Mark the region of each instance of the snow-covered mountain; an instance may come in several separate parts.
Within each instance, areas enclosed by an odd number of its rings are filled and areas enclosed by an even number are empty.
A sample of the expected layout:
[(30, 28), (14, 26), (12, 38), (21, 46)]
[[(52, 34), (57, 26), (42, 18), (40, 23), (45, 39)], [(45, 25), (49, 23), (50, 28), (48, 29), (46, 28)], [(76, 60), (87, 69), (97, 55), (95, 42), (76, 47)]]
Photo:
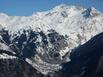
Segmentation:
[(9, 16), (5, 14), (1, 13), (0, 16), (0, 24), (2, 27), (6, 27), (6, 29), (7, 29), (12, 33), (16, 33), (14, 32), (21, 31), (23, 29), (33, 28), (31, 29), (36, 30), (41, 30), (47, 34), (48, 32), (48, 30), (52, 29), (61, 34), (62, 35), (68, 35), (70, 39), (73, 39), (71, 40), (75, 41), (74, 43), (78, 44), (76, 42), (77, 41), (79, 41), (78, 38), (78, 36), (81, 36), (85, 38), (80, 42), (82, 43), (86, 41), (92, 37), (93, 36), (101, 32), (102, 32), (103, 19), (103, 15), (102, 13), (98, 11), (94, 8), (93, 7), (91, 8), (86, 9), (78, 6), (69, 6), (62, 4), (58, 6), (57, 6), (54, 8), (48, 11), (44, 12), (39, 12), (35, 13), (31, 16)]
[[(7, 51), (14, 51), (9, 53), (12, 54), (24, 59), (35, 68), (39, 71), (43, 73), (44, 74), (48, 74), (46, 73), (57, 71), (57, 70), (62, 68), (61, 65), (61, 64), (65, 62), (70, 61), (69, 56), (71, 51), (72, 51), (77, 47), (80, 45), (84, 44), (86, 42), (91, 38), (96, 35), (102, 32), (103, 32), (103, 14), (94, 8), (92, 7), (87, 9), (79, 6), (70, 6), (62, 4), (48, 11), (34, 13), (33, 15), (29, 16), (9, 16), (3, 13), (0, 13), (0, 41), (1, 41), (0, 45), (0, 49), (5, 51), (5, 46), (8, 46), (6, 50)], [(5, 45), (4, 48), (3, 47), (2, 49), (3, 45)]]

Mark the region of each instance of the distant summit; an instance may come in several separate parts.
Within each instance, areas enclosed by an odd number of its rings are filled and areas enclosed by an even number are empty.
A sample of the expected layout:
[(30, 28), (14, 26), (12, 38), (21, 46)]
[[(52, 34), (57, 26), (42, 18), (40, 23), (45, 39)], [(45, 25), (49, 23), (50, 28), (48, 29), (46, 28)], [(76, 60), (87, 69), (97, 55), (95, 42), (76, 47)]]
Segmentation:
[[(3, 13), (0, 13), (0, 38), (0, 45), (1, 53), (0, 55), (4, 57), (9, 56), (10, 58), (13, 57), (21, 58), (22, 60), (27, 62), (29, 64), (34, 68), (43, 74), (47, 75), (49, 73), (54, 73), (54, 72), (59, 70), (63, 68), (62, 67), (61, 64), (64, 63), (68, 62), (71, 60), (70, 57), (70, 53), (74, 51), (78, 46), (82, 45), (88, 41), (90, 39), (96, 35), (102, 32), (103, 32), (103, 14), (94, 8), (88, 8), (88, 9), (80, 7), (81, 6), (69, 6), (64, 4), (60, 4), (62, 5), (57, 6), (52, 9), (48, 11), (40, 12), (38, 12), (30, 16), (9, 16)], [(15, 51), (15, 55), (14, 53)]]

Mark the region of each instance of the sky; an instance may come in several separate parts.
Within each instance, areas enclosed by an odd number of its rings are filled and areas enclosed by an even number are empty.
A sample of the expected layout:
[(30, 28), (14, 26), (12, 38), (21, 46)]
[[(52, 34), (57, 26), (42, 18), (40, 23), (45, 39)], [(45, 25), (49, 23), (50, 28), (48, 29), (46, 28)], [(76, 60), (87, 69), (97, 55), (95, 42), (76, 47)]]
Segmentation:
[(29, 16), (36, 12), (45, 11), (46, 11), (53, 8), (54, 7), (61, 4), (74, 5), (81, 6), (86, 8), (90, 7), (94, 7), (98, 10), (102, 12), (103, 12), (103, 0), (0, 0), (0, 11), (1, 13), (5, 13), (9, 15), (16, 16)]

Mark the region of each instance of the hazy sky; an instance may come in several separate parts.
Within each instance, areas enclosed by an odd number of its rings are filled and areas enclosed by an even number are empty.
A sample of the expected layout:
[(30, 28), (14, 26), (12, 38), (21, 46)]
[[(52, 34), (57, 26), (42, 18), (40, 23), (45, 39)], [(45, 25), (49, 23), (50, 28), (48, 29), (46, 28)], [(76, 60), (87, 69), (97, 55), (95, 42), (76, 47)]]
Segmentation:
[(103, 0), (0, 0), (0, 12), (3, 12), (9, 15), (18, 15), (22, 16), (23, 15), (27, 16), (32, 14), (33, 12), (42, 11), (48, 10), (60, 4), (76, 5), (82, 6), (87, 8), (88, 7), (92, 7), (92, 6), (99, 10), (100, 11), (102, 11), (103, 13)]

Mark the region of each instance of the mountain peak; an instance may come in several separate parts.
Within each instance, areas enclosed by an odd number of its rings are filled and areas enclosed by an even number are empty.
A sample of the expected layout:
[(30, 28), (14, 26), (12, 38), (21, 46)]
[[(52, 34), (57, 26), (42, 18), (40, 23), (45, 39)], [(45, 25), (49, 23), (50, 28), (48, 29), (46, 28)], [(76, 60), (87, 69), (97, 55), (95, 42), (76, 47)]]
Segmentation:
[[(57, 6), (51, 10), (45, 12), (41, 12), (37, 13), (32, 16), (27, 17), (19, 16), (20, 17), (14, 16), (8, 16), (4, 14), (1, 13), (0, 18), (0, 24), (7, 30), (1, 30), (1, 36), (3, 37), (4, 43), (6, 42), (10, 47), (13, 50), (18, 53), (20, 58), (21, 57), (26, 58), (26, 61), (38, 70), (44, 74), (50, 72), (59, 70), (61, 68), (60, 64), (65, 61), (69, 61), (69, 53), (78, 46), (88, 41), (90, 38), (103, 31), (103, 16), (93, 19), (94, 18), (90, 18), (90, 16), (97, 16), (98, 13), (95, 8), (91, 8), (85, 9), (81, 7), (77, 6), (69, 6), (64, 4), (60, 4), (62, 5)], [(83, 17), (83, 16), (88, 17), (88, 20)], [(32, 59), (30, 58), (32, 55)], [(36, 60), (35, 61), (35, 62), (32, 61)], [(50, 70), (49, 68), (47, 67), (50, 67)], [(49, 69), (49, 71), (47, 70)], [(15, 50), (16, 48), (16, 51)], [(52, 68), (54, 69), (51, 69)]]
[(81, 10), (84, 8), (80, 6), (69, 5), (63, 4), (61, 4), (53, 8), (56, 9), (66, 9), (64, 10), (69, 9)]
[(65, 4), (61, 4), (55, 7), (60, 8), (66, 7), (69, 6)]
[(83, 16), (88, 18), (89, 17), (94, 17), (98, 15), (98, 11), (93, 7), (89, 7), (91, 8), (87, 8), (84, 12), (81, 13), (85, 15)]

